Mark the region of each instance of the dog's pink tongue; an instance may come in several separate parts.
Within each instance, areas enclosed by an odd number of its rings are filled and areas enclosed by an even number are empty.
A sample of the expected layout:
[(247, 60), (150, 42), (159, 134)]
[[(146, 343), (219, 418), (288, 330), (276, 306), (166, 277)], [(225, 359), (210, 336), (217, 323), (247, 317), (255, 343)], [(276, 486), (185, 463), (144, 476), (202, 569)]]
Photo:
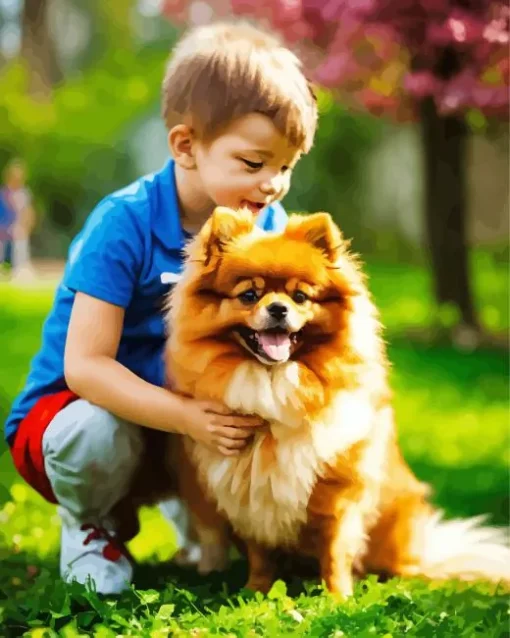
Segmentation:
[(289, 336), (285, 334), (273, 333), (259, 333), (258, 337), (259, 339), (259, 343), (265, 353), (272, 359), (276, 361), (283, 361), (288, 359), (290, 355), (291, 342)]

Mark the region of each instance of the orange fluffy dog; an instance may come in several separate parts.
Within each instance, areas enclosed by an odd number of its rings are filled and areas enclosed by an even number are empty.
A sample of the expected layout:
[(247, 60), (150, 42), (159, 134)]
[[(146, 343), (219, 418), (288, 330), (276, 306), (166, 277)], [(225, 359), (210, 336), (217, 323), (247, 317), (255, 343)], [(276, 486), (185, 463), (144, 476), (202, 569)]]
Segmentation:
[(256, 433), (252, 444), (236, 456), (225, 456), (191, 440), (184, 440), (184, 455), (180, 460), (182, 494), (197, 521), (197, 530), (205, 550), (225, 546), (225, 527), (217, 512), (226, 518), (246, 546), (250, 573), (247, 587), (267, 592), (275, 577), (274, 549), (318, 558), (321, 576), (331, 591), (344, 596), (351, 594), (353, 569), (414, 576), (509, 579), (510, 555), (497, 530), (479, 527), (478, 520), (445, 522), (426, 501), (427, 487), (418, 481), (402, 458), (397, 442), (387, 376), (388, 365), (378, 319), (358, 264), (328, 213), (291, 217), (283, 234), (266, 234), (254, 227), (252, 213), (219, 208), (188, 248), (188, 260), (183, 276), (172, 293), (169, 321), (171, 329), (167, 353), (168, 370), (181, 392), (203, 399), (219, 400), (238, 413), (261, 415), (268, 423), (267, 430)]

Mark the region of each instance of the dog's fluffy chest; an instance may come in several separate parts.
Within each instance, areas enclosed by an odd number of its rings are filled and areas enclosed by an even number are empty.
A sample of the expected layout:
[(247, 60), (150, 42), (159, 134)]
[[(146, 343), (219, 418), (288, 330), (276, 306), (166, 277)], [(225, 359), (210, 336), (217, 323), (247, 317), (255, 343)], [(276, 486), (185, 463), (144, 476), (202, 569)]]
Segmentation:
[[(268, 369), (254, 363), (248, 362), (239, 367), (234, 374), (223, 400), (233, 410), (247, 414), (258, 414), (270, 422), (270, 432), (257, 433), (252, 445), (238, 456), (226, 457), (213, 452), (202, 446), (195, 446), (194, 456), (211, 493), (240, 535), (272, 546), (291, 545), (297, 541), (302, 523), (306, 523), (308, 503), (313, 489), (325, 463), (334, 459), (336, 455), (367, 434), (371, 418), (363, 407), (344, 398), (325, 411), (320, 423), (310, 424), (300, 408), (299, 393), (299, 371), (294, 361), (277, 368)], [(356, 416), (350, 413), (356, 408), (362, 412)], [(353, 415), (357, 425), (353, 428), (350, 423)], [(343, 418), (343, 426), (336, 420)]]
[[(296, 540), (301, 523), (306, 522), (308, 502), (320, 468), (320, 462), (313, 448), (304, 440), (277, 442), (271, 434), (258, 434), (249, 450), (236, 457), (223, 457), (205, 450), (197, 451), (200, 464), (207, 463), (207, 468), (204, 474), (210, 489), (217, 501), (220, 510), (224, 511), (238, 533), (245, 538), (251, 538), (268, 545), (290, 545)], [(204, 459), (203, 452), (210, 458)]]

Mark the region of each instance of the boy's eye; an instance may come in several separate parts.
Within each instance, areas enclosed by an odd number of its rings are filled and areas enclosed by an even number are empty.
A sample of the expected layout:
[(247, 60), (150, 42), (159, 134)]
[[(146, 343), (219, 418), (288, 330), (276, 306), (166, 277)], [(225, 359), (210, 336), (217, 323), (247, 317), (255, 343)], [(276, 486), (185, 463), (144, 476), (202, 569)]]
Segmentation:
[(238, 299), (242, 301), (243, 303), (248, 304), (252, 304), (256, 302), (259, 298), (258, 294), (255, 289), (250, 289), (238, 295)]
[(294, 302), (298, 304), (302, 304), (306, 301), (307, 301), (308, 297), (305, 293), (300, 290), (296, 290), (293, 294), (292, 298), (293, 298)]
[(253, 162), (243, 158), (241, 158), (241, 161), (247, 166), (252, 169), (259, 169), (263, 167), (263, 162)]

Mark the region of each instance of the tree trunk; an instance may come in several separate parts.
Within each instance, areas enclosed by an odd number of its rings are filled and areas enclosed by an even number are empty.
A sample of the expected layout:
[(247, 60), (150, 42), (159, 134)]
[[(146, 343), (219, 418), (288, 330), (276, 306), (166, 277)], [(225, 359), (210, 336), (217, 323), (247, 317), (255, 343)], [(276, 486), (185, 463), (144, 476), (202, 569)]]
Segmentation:
[(48, 11), (51, 0), (24, 0), (22, 19), (22, 39), (21, 54), (28, 66), (29, 72), (29, 90), (31, 95), (40, 99), (50, 99), (53, 85), (62, 80), (62, 74), (57, 62), (55, 50), (48, 22)]
[(421, 102), (421, 125), (425, 162), (425, 214), (427, 239), (434, 279), (434, 292), (439, 305), (451, 305), (457, 309), (462, 323), (469, 327), (478, 329), (478, 322), (474, 306), (470, 282), (466, 222), (467, 217), (466, 202), (466, 148), (468, 137), (468, 129), (462, 114), (442, 117), (438, 114), (433, 98), (428, 98)]

